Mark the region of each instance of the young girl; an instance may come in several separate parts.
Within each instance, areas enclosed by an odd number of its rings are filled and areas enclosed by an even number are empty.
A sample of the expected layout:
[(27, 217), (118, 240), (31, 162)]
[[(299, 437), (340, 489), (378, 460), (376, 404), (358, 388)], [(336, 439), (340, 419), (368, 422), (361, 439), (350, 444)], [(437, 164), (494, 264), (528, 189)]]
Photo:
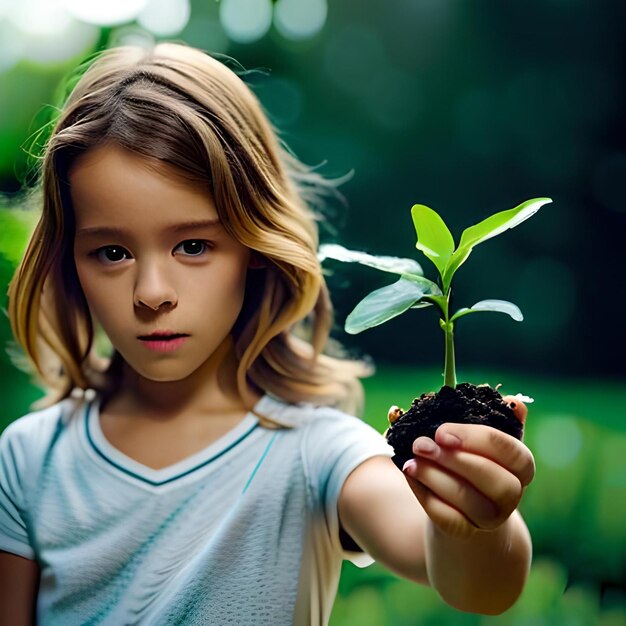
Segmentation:
[[(437, 431), (437, 442), (420, 437), (403, 476), (390, 461), (393, 452), (381, 435), (349, 413), (357, 413), (365, 364), (324, 354), (333, 312), (317, 256), (316, 217), (307, 200), (318, 179), (282, 147), (255, 97), (235, 73), (203, 52), (180, 44), (163, 43), (150, 50), (125, 46), (99, 54), (75, 85), (46, 146), (42, 168), (43, 213), (8, 292), (12, 330), (49, 391), (45, 407), (16, 420), (0, 436), (0, 624), (198, 624), (275, 625), (328, 623), (343, 557), (363, 566), (376, 560), (407, 579), (434, 586), (445, 601), (462, 610), (497, 614), (510, 606), (520, 593), (529, 569), (531, 547), (528, 533), (516, 507), (535, 470), (531, 453), (521, 442), (488, 427), (446, 424)], [(110, 358), (102, 357), (109, 340)]]

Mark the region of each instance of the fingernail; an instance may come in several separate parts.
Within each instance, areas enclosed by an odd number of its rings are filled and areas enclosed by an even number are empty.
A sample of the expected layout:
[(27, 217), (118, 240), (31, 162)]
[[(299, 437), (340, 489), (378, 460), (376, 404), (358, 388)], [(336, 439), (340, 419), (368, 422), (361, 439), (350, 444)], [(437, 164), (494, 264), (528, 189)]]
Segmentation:
[(460, 446), (461, 440), (456, 436), (450, 433), (446, 432), (441, 432), (439, 439), (443, 445), (450, 446)]
[(413, 471), (415, 470), (417, 465), (415, 459), (408, 459), (404, 464), (402, 470), (403, 474), (407, 472), (407, 470)]
[(438, 447), (436, 443), (432, 439), (425, 437), (421, 437), (414, 442), (413, 449), (415, 453), (424, 453), (428, 454), (436, 451)]

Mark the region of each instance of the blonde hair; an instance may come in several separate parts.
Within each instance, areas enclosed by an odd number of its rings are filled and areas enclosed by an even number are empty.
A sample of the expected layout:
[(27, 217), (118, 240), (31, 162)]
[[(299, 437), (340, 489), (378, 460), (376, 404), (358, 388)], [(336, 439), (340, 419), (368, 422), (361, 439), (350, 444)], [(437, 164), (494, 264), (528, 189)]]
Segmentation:
[[(280, 140), (253, 93), (235, 72), (199, 49), (176, 43), (161, 43), (149, 50), (129, 45), (99, 52), (73, 87), (43, 151), (41, 175), (43, 212), (9, 288), (9, 315), (13, 332), (49, 393), (38, 405), (54, 403), (81, 389), (110, 390), (119, 376), (123, 359), (115, 350), (110, 360), (96, 355), (93, 324), (76, 272), (73, 256), (74, 219), (70, 201), (68, 171), (74, 161), (91, 148), (109, 142), (170, 166), (191, 184), (200, 185), (211, 192), (220, 219), (231, 236), (264, 257), (266, 267), (249, 272), (244, 304), (232, 332), (238, 363), (237, 387), (246, 404), (251, 406), (250, 386), (288, 401), (332, 405), (357, 415), (362, 411), (363, 391), (359, 378), (373, 373), (371, 362), (347, 358), (338, 343), (329, 338), (334, 312), (317, 254), (318, 242), (317, 215), (310, 204), (311, 191), (328, 182), (297, 160)], [(335, 348), (334, 356), (322, 352), (330, 346)]]

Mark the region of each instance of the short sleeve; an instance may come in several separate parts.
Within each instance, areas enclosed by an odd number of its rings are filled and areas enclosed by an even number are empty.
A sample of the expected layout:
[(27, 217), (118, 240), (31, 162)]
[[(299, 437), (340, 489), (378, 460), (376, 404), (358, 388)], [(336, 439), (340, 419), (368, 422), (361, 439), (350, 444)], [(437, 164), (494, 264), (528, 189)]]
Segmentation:
[(20, 456), (18, 447), (14, 437), (14, 428), (11, 424), (0, 436), (0, 550), (12, 553), (30, 559), (35, 557), (34, 551), (29, 542), (27, 528), (24, 516), (23, 498), (22, 487), (20, 481)]
[(314, 498), (323, 511), (334, 548), (359, 567), (364, 567), (374, 562), (370, 556), (361, 552), (349, 552), (342, 547), (339, 534), (338, 499), (344, 483), (351, 472), (367, 459), (380, 455), (390, 457), (394, 456), (394, 450), (380, 433), (360, 419), (338, 411), (333, 410), (312, 419), (306, 438), (305, 461)]

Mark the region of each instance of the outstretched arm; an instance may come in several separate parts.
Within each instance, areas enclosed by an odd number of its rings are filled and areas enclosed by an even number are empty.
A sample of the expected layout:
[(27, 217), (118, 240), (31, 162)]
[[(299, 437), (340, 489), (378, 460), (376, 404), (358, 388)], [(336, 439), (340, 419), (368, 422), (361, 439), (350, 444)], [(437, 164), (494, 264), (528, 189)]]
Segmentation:
[[(414, 445), (415, 459), (407, 463), (404, 477), (387, 457), (374, 457), (357, 467), (344, 484), (338, 505), (341, 524), (357, 543), (375, 559), (399, 575), (414, 581), (432, 585), (447, 603), (461, 610), (489, 614), (501, 613), (512, 605), (521, 593), (529, 571), (532, 547), (527, 528), (516, 509), (525, 488), (534, 477), (534, 460), (528, 448), (515, 438), (487, 426), (447, 423), (437, 431), (435, 444), (429, 451), (421, 446), (427, 438), (418, 438)], [(447, 443), (445, 434), (455, 434), (460, 441)]]
[[(426, 450), (420, 450), (423, 438), (418, 438), (413, 447), (419, 457), (404, 470), (408, 483), (430, 518), (426, 528), (426, 562), (431, 583), (448, 603), (461, 610), (490, 614), (501, 613), (513, 604), (523, 589), (531, 564), (532, 546), (529, 533), (517, 509), (524, 490), (534, 476), (534, 461), (528, 448), (516, 439), (488, 426), (465, 424), (446, 424), (437, 431), (435, 445)], [(450, 434), (457, 437), (457, 442), (443, 443)]]

